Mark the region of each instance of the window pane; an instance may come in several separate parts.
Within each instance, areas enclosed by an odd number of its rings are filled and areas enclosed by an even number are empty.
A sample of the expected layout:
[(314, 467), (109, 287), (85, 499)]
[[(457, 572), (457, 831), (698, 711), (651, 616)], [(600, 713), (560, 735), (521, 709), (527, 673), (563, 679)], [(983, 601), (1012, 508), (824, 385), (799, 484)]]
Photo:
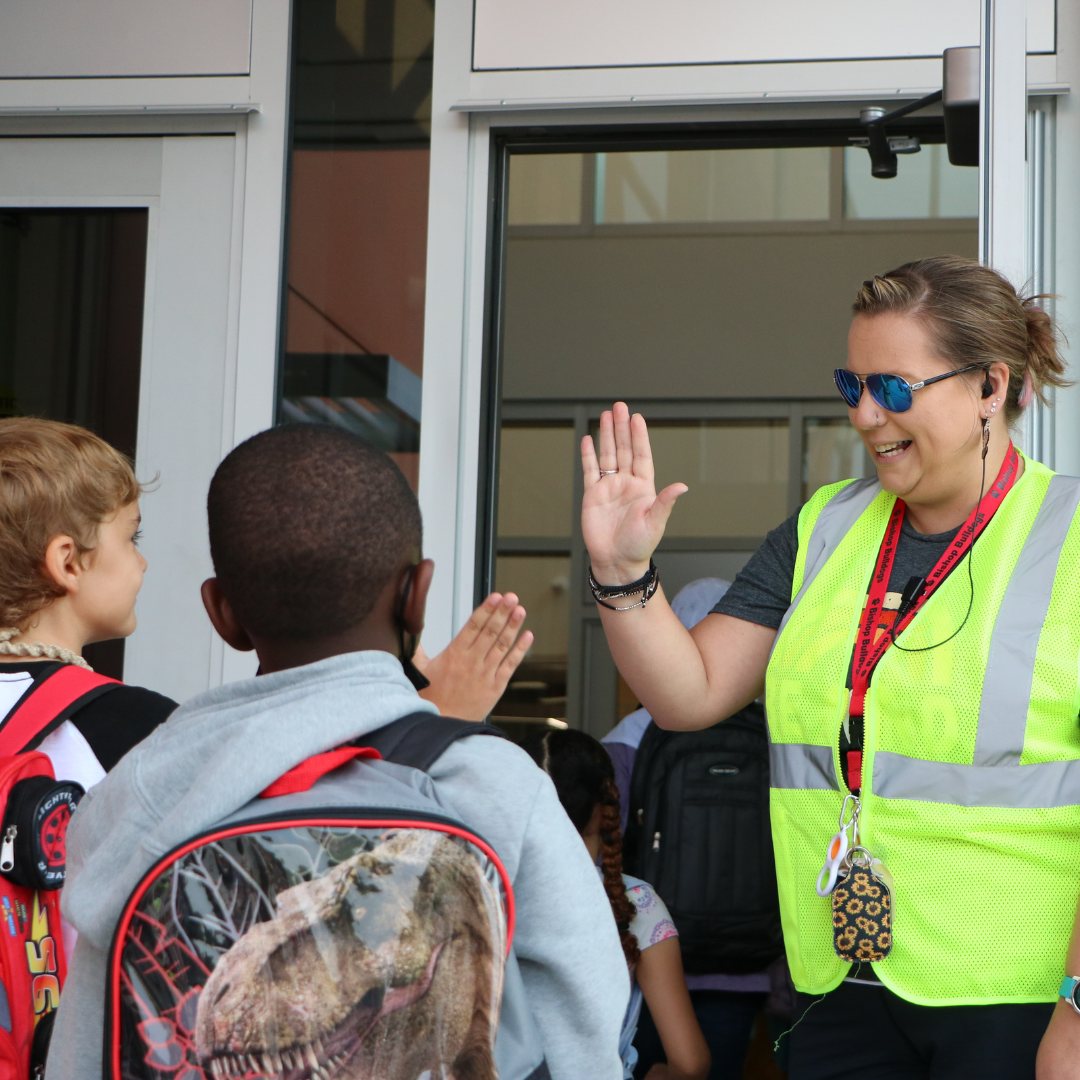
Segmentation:
[(827, 220), (829, 216), (829, 149), (825, 147), (686, 151), (660, 151), (596, 154), (596, 223), (722, 222), (804, 220)]
[(568, 426), (530, 426), (504, 425), (501, 434), (499, 474), (499, 504), (498, 535), (505, 536), (570, 537), (572, 526), (573, 481), (577, 464), (573, 428)]
[(978, 194), (979, 172), (978, 168), (953, 166), (948, 162), (947, 149), (943, 144), (926, 145), (916, 154), (898, 156), (898, 176), (884, 181), (871, 176), (869, 155), (864, 148), (850, 147), (844, 149), (844, 216), (849, 219), (907, 219), (974, 218), (978, 216)]
[(788, 481), (788, 427), (786, 419), (779, 420), (708, 420), (685, 422), (651, 422), (648, 429), (654, 459), (657, 491), (674, 482), (685, 482), (690, 490), (679, 498), (665, 532), (665, 537), (760, 537), (786, 517)]
[(429, 0), (298, 0), (295, 4), (291, 99), (294, 147), (291, 180), (286, 341), (278, 421), (321, 421), (343, 426), (392, 454), (415, 489), (417, 485), (426, 254), (433, 8)]
[(548, 155), (518, 154), (510, 158), (508, 221), (509, 225), (576, 225), (581, 223), (584, 154), (552, 154)]
[(868, 467), (863, 440), (847, 419), (839, 418), (808, 418), (805, 422), (805, 453), (803, 467), (803, 501), (809, 499), (820, 487), (846, 479), (866, 476)]
[(548, 718), (564, 719), (566, 715), (566, 681), (568, 648), (570, 557), (566, 555), (501, 555), (496, 564), (496, 590), (516, 592), (528, 613), (527, 625), (534, 633), (535, 639), (528, 655), (516, 672), (506, 692), (493, 711), (493, 716)]

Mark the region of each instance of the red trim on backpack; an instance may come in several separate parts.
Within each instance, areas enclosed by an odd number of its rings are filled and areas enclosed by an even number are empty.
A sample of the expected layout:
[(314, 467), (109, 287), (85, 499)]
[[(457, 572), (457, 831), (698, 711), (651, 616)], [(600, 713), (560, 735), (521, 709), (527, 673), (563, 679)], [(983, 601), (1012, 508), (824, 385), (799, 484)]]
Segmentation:
[(118, 681), (74, 665), (65, 665), (34, 688), (23, 702), (8, 718), (0, 729), (0, 756), (16, 755), (60, 714), (90, 691), (110, 684), (123, 685)]
[(341, 747), (324, 753), (311, 756), (284, 774), (260, 792), (259, 798), (271, 798), (289, 794), (308, 791), (320, 778), (350, 761), (359, 758), (382, 760), (381, 752), (371, 747)]
[[(162, 869), (202, 845), (249, 833), (293, 827), (335, 827), (392, 829), (397, 828), (424, 828), (463, 838), (482, 851), (495, 865), (503, 885), (507, 911), (507, 931), (506, 952), (509, 957), (515, 925), (515, 910), (514, 895), (508, 874), (497, 853), (479, 837), (455, 826), (420, 820), (405, 820), (321, 819), (300, 817), (294, 820), (252, 822), (197, 837), (152, 866), (137, 886), (123, 911), (114, 934), (110, 964), (110, 1001), (112, 1026), (112, 1072), (110, 1080), (120, 1079), (121, 989), (120, 972), (123, 946), (134, 910), (153, 881), (157, 879)], [(372, 748), (354, 748), (368, 751)]]

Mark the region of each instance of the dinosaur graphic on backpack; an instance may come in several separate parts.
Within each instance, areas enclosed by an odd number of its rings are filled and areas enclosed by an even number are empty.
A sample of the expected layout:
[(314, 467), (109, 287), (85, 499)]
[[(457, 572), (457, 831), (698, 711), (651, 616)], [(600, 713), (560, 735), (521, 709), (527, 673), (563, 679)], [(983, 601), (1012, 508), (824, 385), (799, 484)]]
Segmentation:
[[(454, 739), (495, 730), (420, 713), (363, 738), (365, 745), (339, 748), (301, 763), (237, 813), (158, 860), (134, 890), (117, 927), (110, 956), (105, 1045), (106, 1075), (115, 1080), (497, 1080), (494, 1045), (503, 994), (504, 966), (513, 932), (513, 896), (506, 873), (495, 851), (440, 804), (425, 767)], [(529, 1076), (548, 1076), (544, 1065)]]

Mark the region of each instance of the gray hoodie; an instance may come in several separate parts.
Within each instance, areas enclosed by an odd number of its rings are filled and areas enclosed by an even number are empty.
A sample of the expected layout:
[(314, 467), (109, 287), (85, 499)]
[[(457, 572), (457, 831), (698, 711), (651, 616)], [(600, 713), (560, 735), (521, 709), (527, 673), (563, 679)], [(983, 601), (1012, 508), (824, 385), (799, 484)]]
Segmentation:
[[(188, 701), (87, 794), (72, 821), (68, 839), (68, 877), (62, 899), (63, 914), (80, 933), (51, 1044), (48, 1080), (90, 1080), (101, 1075), (106, 960), (113, 933), (124, 903), (144, 873), (166, 852), (240, 808), (278, 777), (310, 755), (328, 750), (411, 712), (437, 709), (418, 697), (395, 658), (386, 652), (370, 651), (336, 656), (310, 665), (219, 687)], [(619, 1034), (629, 994), (628, 974), (609, 903), (582, 840), (563, 811), (551, 781), (522, 750), (502, 738), (472, 738), (453, 744), (430, 770), (439, 798), (498, 852), (512, 883), (518, 912), (513, 947), (553, 1080), (620, 1080)]]

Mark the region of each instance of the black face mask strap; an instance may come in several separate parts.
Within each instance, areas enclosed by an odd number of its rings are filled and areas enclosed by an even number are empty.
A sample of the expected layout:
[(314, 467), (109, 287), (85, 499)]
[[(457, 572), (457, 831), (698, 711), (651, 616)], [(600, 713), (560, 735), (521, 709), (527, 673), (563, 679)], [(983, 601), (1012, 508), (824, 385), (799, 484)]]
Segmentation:
[(414, 574), (418, 566), (413, 565), (410, 569), (395, 615), (398, 632), (399, 658), (405, 674), (416, 690), (420, 691), (430, 686), (430, 682), (416, 667), (413, 660), (418, 644), (418, 635), (410, 634), (406, 645), (406, 631), (404, 623), (404, 614), (410, 592)]

